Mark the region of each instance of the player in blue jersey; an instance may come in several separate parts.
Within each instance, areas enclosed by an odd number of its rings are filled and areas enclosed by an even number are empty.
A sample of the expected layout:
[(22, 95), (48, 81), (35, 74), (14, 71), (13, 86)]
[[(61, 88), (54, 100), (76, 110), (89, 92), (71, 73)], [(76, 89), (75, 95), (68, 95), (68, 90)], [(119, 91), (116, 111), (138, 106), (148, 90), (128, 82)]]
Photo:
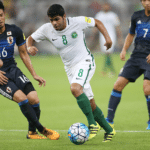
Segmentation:
[[(13, 57), (14, 53), (14, 48), (15, 44), (17, 44), (20, 56), (27, 68), (30, 72), (34, 79), (38, 81), (40, 86), (44, 85), (45, 86), (46, 81), (41, 77), (38, 76), (34, 70), (34, 69), (31, 63), (29, 55), (27, 54), (25, 37), (21, 29), (15, 25), (13, 25), (5, 24), (5, 16), (3, 3), (0, 0), (0, 94), (18, 103), (23, 114), (27, 119), (29, 123), (29, 131), (27, 135), (28, 140), (29, 139), (46, 139), (46, 137), (52, 140), (56, 140), (59, 138), (59, 134), (55, 131), (45, 128), (39, 121), (40, 114), (39, 99), (35, 90), (32, 84), (29, 80), (21, 71), (16, 65), (16, 63)], [(43, 136), (39, 135), (36, 131), (37, 128), (39, 132), (45, 136)]]
[(126, 85), (130, 82), (135, 82), (137, 78), (141, 76), (143, 73), (144, 77), (143, 88), (144, 92), (147, 102), (148, 111), (149, 115), (148, 125), (147, 129), (150, 130), (150, 0), (141, 0), (141, 2), (144, 8), (144, 10), (138, 11), (133, 14), (131, 20), (131, 24), (128, 35), (127, 35), (122, 51), (120, 55), (120, 60), (125, 61), (126, 52), (130, 46), (135, 36), (135, 42), (134, 46), (135, 46), (130, 58), (126, 63), (121, 71), (117, 80), (114, 85), (114, 86), (109, 102), (108, 111), (108, 115), (106, 119), (110, 124), (113, 128), (114, 127), (114, 123), (113, 121), (115, 114), (116, 109), (121, 99), (122, 93), (122, 91)]

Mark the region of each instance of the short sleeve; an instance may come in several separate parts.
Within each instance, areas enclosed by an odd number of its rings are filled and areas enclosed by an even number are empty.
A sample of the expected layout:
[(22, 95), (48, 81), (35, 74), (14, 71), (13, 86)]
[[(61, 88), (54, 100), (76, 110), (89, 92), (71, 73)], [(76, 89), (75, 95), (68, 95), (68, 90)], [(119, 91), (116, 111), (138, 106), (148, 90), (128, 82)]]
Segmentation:
[(44, 31), (45, 25), (42, 25), (41, 27), (37, 29), (34, 33), (32, 33), (31, 37), (37, 42), (39, 42), (45, 40), (46, 38), (44, 34)]
[(135, 34), (136, 25), (136, 21), (135, 18), (136, 20), (135, 15), (134, 13), (131, 18), (131, 21), (129, 31), (130, 34)]
[(26, 44), (26, 39), (24, 34), (22, 30), (18, 27), (16, 25), (15, 29), (16, 27), (15, 32), (16, 30), (15, 34), (16, 32), (16, 42), (17, 46), (20, 46), (24, 44), (25, 42)]
[(90, 17), (80, 16), (78, 17), (76, 17), (76, 22), (78, 22), (81, 26), (84, 30), (85, 29), (89, 27), (94, 27), (95, 26), (95, 22), (94, 18)]

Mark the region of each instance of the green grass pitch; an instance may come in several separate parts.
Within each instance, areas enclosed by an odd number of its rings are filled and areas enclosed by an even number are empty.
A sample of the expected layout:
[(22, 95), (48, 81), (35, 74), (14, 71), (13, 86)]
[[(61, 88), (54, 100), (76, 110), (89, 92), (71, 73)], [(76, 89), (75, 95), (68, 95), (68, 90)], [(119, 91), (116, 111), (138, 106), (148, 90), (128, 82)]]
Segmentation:
[[(89, 141), (82, 145), (75, 145), (70, 142), (67, 136), (67, 131), (72, 124), (77, 122), (81, 122), (87, 125), (87, 121), (85, 117), (80, 110), (77, 105), (76, 100), (72, 95), (70, 91), (70, 86), (61, 61), (60, 57), (44, 56), (39, 56), (35, 57), (31, 57), (32, 63), (38, 75), (42, 76), (47, 82), (46, 87), (39, 87), (37, 82), (35, 81), (27, 70), (22, 62), (19, 57), (16, 57), (18, 65), (27, 77), (31, 80), (35, 87), (38, 93), (40, 99), (41, 111), (41, 117), (40, 122), (45, 126), (52, 129), (57, 130), (60, 134), (60, 138), (58, 141), (42, 140), (32, 140), (26, 139), (27, 129), (28, 125), (26, 119), (22, 114), (17, 104), (7, 99), (0, 95), (0, 150), (45, 150), (49, 149), (54, 150), (123, 150), (150, 150), (149, 142), (150, 132), (146, 130), (148, 117), (146, 102), (143, 91), (143, 76), (138, 79), (134, 84), (130, 84), (124, 89), (122, 99), (120, 104), (117, 110), (115, 120), (115, 128), (117, 132), (115, 137), (112, 142), (106, 143), (102, 143), (104, 133), (103, 129), (99, 132), (95, 139)], [(97, 105), (101, 108), (106, 118), (107, 112), (107, 108), (109, 99), (114, 83), (117, 78), (117, 74), (114, 78), (104, 77), (99, 73), (102, 71), (103, 63), (103, 59), (104, 59), (102, 55), (95, 54), (95, 59), (97, 68), (95, 74), (91, 80), (91, 84), (95, 97)], [(125, 62), (122, 62), (117, 54), (113, 56), (115, 67), (118, 73), (120, 69), (121, 69)]]

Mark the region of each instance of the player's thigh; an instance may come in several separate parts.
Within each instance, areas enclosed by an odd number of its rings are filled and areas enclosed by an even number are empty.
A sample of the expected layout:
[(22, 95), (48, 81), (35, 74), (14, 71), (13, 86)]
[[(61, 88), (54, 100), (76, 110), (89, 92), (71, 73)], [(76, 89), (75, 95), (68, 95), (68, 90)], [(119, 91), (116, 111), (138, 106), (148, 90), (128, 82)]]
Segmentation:
[(129, 80), (121, 76), (120, 75), (114, 85), (114, 89), (118, 91), (122, 91), (124, 88), (129, 82)]
[(13, 100), (18, 103), (19, 103), (27, 99), (27, 97), (21, 90), (17, 90), (14, 94), (13, 96)]
[(16, 85), (12, 80), (8, 80), (8, 83), (5, 85), (0, 85), (0, 94), (7, 98), (11, 100), (14, 100), (16, 102), (20, 102), (27, 99), (26, 95), (20, 90), (19, 89)]

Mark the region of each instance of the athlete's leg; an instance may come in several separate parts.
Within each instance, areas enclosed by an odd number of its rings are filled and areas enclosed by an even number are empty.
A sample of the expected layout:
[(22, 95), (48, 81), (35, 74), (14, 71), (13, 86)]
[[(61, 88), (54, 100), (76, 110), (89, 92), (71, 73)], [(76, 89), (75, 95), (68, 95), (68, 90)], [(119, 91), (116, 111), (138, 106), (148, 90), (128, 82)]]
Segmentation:
[(22, 112), (29, 122), (33, 122), (31, 123), (37, 128), (39, 132), (48, 138), (52, 140), (56, 140), (59, 139), (60, 135), (55, 131), (48, 129), (42, 126), (37, 117), (35, 112), (29, 103), (26, 95), (20, 90), (19, 90), (15, 92), (13, 98), (14, 101), (18, 103)]
[(96, 123), (94, 119), (92, 111), (88, 97), (83, 93), (83, 88), (80, 84), (76, 83), (72, 83), (70, 89), (71, 87), (71, 91), (74, 96), (77, 100), (77, 102), (80, 108), (87, 118), (88, 122), (89, 125), (93, 124), (96, 125)]
[(18, 103), (22, 112), (27, 119), (29, 121), (33, 123), (40, 132), (42, 132), (44, 128), (43, 127), (39, 122), (34, 110), (33, 109), (30, 105), (26, 95), (20, 90), (19, 90), (15, 92), (13, 96), (13, 100)]
[(150, 122), (150, 80), (145, 79), (143, 84), (143, 88), (144, 92), (147, 102), (147, 107), (149, 116), (148, 125), (147, 129), (150, 130), (150, 124), (149, 126)]
[(95, 104), (95, 102), (94, 98), (90, 100), (91, 108), (92, 108), (93, 114), (95, 121), (97, 121), (100, 126), (108, 133), (112, 132), (113, 130), (104, 117), (104, 115), (100, 108)]
[(120, 76), (120, 78), (119, 76), (116, 82), (115, 82), (113, 90), (111, 94), (109, 102), (108, 109), (107, 121), (109, 122), (113, 122), (113, 121), (115, 114), (116, 109), (121, 99), (122, 91), (124, 88), (129, 82), (129, 80), (125, 78)]
[[(41, 113), (40, 106), (39, 99), (36, 91), (30, 91), (32, 92), (28, 93), (27, 97), (29, 101), (30, 106), (31, 105), (35, 112), (38, 119), (39, 121), (40, 115), (40, 111)], [(29, 131), (31, 131), (35, 132), (36, 131), (36, 127), (31, 123), (33, 122), (29, 122)]]

